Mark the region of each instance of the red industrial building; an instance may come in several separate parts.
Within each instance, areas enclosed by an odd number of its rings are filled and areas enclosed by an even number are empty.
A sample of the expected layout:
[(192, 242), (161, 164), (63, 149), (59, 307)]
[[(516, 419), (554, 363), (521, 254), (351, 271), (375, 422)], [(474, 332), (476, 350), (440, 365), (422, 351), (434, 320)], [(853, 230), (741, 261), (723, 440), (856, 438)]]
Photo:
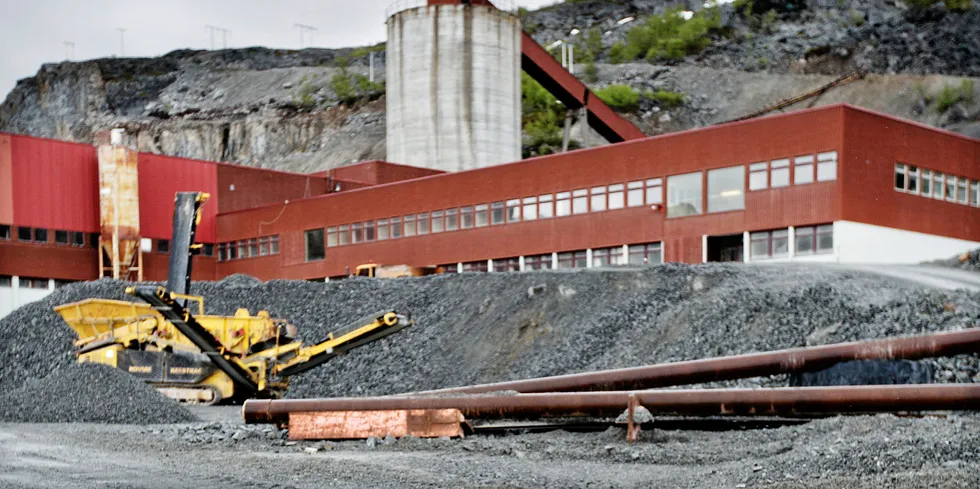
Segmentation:
[[(980, 246), (980, 141), (846, 105), (835, 105), (453, 173), (375, 161), (304, 175), (142, 153), (138, 155), (140, 218), (145, 278), (165, 279), (174, 193), (193, 190), (211, 193), (197, 237), (206, 245), (194, 268), (195, 279), (206, 280), (243, 272), (260, 278), (321, 279), (344, 276), (361, 263), (444, 265), (451, 271), (505, 271), (669, 262), (810, 260), (817, 261), (906, 263), (947, 256)], [(99, 277), (97, 239), (100, 231), (98, 161), (94, 146), (0, 133), (0, 294), (0, 314), (65, 282)]]

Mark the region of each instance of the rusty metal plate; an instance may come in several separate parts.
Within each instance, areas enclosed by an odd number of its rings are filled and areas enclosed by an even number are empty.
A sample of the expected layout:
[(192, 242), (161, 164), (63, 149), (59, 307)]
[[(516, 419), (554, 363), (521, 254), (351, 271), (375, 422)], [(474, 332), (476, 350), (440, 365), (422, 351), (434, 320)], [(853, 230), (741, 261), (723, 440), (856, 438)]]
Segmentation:
[(371, 437), (381, 438), (386, 436), (403, 437), (409, 435), (420, 437), (462, 437), (464, 433), (463, 428), (464, 418), (459, 409), (416, 409), (410, 410), (307, 412), (289, 413), (289, 439), (294, 440), (327, 439), (363, 439)]

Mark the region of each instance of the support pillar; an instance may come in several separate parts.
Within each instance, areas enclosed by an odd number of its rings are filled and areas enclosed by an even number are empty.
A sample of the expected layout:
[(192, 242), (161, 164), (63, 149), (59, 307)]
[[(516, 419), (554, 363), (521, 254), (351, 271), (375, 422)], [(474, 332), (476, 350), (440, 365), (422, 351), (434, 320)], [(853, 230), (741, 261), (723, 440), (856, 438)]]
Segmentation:
[(708, 263), (708, 235), (702, 235), (702, 263)]
[(788, 256), (790, 260), (795, 258), (795, 226), (788, 226)]
[(558, 253), (553, 251), (552, 256), (552, 261), (551, 266), (552, 264), (552, 269), (558, 269)]
[(587, 261), (586, 268), (592, 268), (594, 267), (593, 260), (593, 252), (591, 248), (587, 248), (589, 249), (586, 249), (586, 257)]
[(622, 247), (622, 262), (620, 262), (624, 265), (628, 265), (629, 263), (629, 246), (625, 244)]
[(751, 245), (750, 238), (750, 233), (746, 230), (743, 234), (743, 262), (746, 263), (750, 262)]
[(522, 255), (523, 256), (519, 256), (519, 271), (524, 272), (526, 269), (525, 261), (525, 257)]

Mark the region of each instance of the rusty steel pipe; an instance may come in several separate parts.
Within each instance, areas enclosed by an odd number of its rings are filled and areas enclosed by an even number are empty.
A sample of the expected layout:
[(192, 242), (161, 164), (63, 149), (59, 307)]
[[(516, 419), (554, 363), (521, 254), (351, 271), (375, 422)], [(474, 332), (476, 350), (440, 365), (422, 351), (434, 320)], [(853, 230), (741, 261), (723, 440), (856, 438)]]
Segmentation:
[(553, 393), (473, 396), (459, 395), (440, 397), (381, 397), (281, 400), (247, 400), (242, 408), (245, 423), (288, 423), (289, 413), (314, 412), (430, 409), (459, 409), (466, 418), (535, 418), (549, 416), (617, 416), (629, 407), (630, 396), (654, 414), (713, 415), (751, 415), (780, 416), (814, 414), (951, 410), (980, 410), (980, 384), (941, 384), (753, 389), (702, 389)]
[(404, 394), (408, 396), (451, 393), (482, 393), (498, 391), (515, 391), (523, 393), (583, 391), (636, 390), (791, 373), (821, 370), (843, 361), (881, 359), (918, 359), (939, 356), (947, 356), (980, 351), (980, 327), (965, 330), (879, 340), (843, 343), (827, 345), (659, 364), (637, 367), (590, 372), (442, 389)]

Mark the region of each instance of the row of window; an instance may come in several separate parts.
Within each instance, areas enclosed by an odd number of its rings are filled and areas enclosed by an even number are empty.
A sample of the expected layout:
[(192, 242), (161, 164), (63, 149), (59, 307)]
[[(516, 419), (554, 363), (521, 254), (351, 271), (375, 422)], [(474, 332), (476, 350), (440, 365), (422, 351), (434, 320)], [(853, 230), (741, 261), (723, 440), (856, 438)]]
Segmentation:
[(218, 262), (280, 254), (279, 235), (261, 237), (218, 244)]
[[(755, 260), (789, 257), (790, 242), (789, 228), (775, 230), (750, 233), (750, 259)], [(794, 250), (796, 256), (829, 253), (833, 253), (833, 224), (819, 226), (799, 227), (794, 229)]]
[(964, 205), (980, 206), (980, 182), (963, 177), (956, 176), (901, 163), (895, 163), (895, 170), (894, 187), (896, 191), (957, 203)]
[[(47, 289), (49, 284), (49, 279), (44, 278), (24, 277), (18, 277), (18, 288), (43, 289)], [(0, 275), (0, 287), (12, 287), (12, 277)], [(59, 280), (54, 281), (55, 288), (59, 288), (73, 282), (71, 281)]]
[(792, 159), (786, 158), (769, 161), (749, 164), (749, 190), (763, 190), (769, 188), (775, 188), (786, 187), (790, 185), (790, 170), (793, 169), (793, 184), (797, 185), (836, 180), (837, 176), (837, 152), (826, 152), (813, 155), (798, 156)]
[[(52, 233), (47, 229), (42, 228), (20, 227), (15, 227), (8, 225), (0, 225), (0, 241), (8, 241), (13, 239), (14, 231), (16, 228), (16, 233), (17, 241), (23, 242), (40, 243), (50, 243), (53, 234), (54, 244), (77, 247), (86, 247), (86, 233), (75, 231), (56, 230)], [(91, 233), (88, 241), (91, 247), (97, 247), (99, 234), (95, 233)]]
[[(592, 249), (592, 267), (602, 267), (627, 264), (635, 265), (658, 264), (662, 263), (662, 247), (660, 243), (629, 245), (625, 255), (621, 246), (606, 248)], [(587, 249), (557, 253), (557, 262), (553, 262), (553, 254), (548, 254), (524, 256), (525, 270), (572, 269), (589, 267)], [(520, 261), (519, 257), (492, 259), (493, 272), (515, 272), (520, 270)], [(489, 270), (488, 259), (463, 263), (462, 268), (464, 272), (485, 272)], [(447, 270), (453, 271), (457, 268), (452, 265), (446, 265)], [(556, 268), (553, 263), (558, 263)]]

